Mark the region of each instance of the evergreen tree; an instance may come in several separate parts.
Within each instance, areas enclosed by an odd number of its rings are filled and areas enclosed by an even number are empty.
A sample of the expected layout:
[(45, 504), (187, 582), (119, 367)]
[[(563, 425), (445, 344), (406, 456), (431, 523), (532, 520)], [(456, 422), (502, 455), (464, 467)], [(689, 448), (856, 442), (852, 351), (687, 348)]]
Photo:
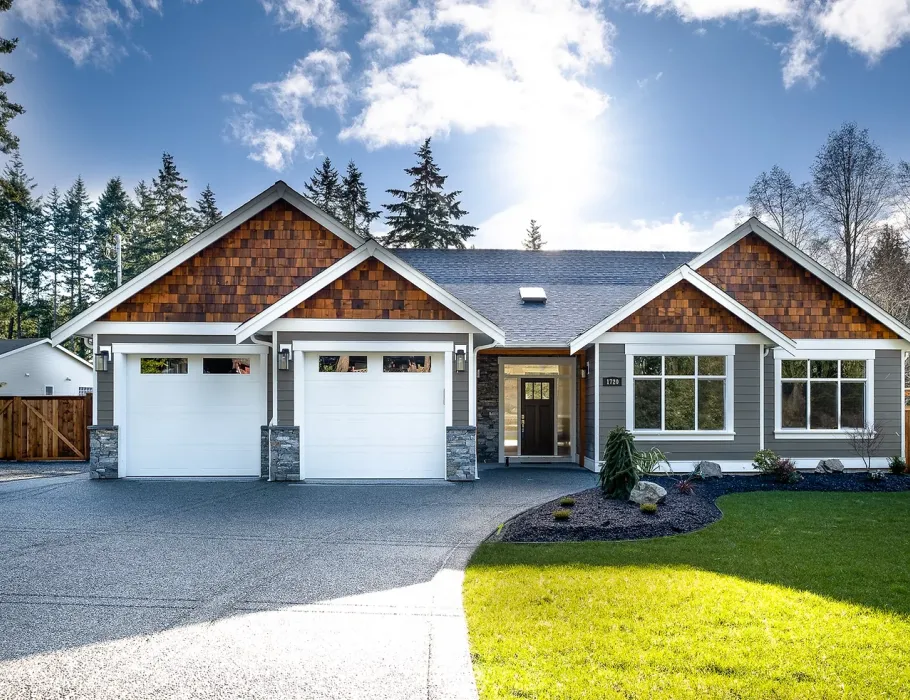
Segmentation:
[(351, 230), (365, 238), (370, 238), (370, 224), (380, 216), (380, 212), (371, 210), (367, 196), (366, 187), (361, 173), (352, 160), (348, 164), (346, 172), (341, 184), (340, 209), (338, 213), (338, 219)]
[(135, 204), (132, 231), (130, 243), (124, 250), (124, 270), (123, 275), (124, 281), (131, 279), (146, 269), (159, 259), (159, 244), (156, 201), (152, 190), (144, 181), (140, 181), (134, 190)]
[(40, 282), (40, 274), (36, 274), (35, 265), (40, 266), (40, 248), (36, 249), (34, 242), (40, 223), (40, 203), (32, 194), (36, 184), (26, 173), (20, 156), (16, 151), (0, 177), (0, 247), (2, 251), (2, 277), (5, 294), (12, 303), (14, 312), (8, 319), (6, 333), (9, 338), (22, 337), (22, 321), (25, 308), (27, 290)]
[(194, 228), (193, 216), (186, 197), (187, 180), (180, 175), (170, 154), (164, 153), (162, 157), (162, 164), (157, 177), (153, 180), (152, 189), (156, 210), (156, 224), (157, 231), (154, 262), (172, 252), (184, 244), (192, 237)]
[[(19, 140), (9, 129), (9, 122), (15, 117), (21, 114), (25, 111), (22, 106), (9, 100), (5, 87), (13, 82), (14, 78), (10, 73), (0, 70), (0, 152), (8, 154), (17, 149)], [(17, 47), (18, 39), (10, 39), (0, 38), (0, 54), (10, 54)], [(11, 8), (13, 0), (0, 0), (0, 12), (6, 12)]]
[(94, 291), (99, 296), (105, 296), (117, 287), (116, 235), (120, 236), (122, 250), (128, 247), (134, 212), (134, 208), (119, 176), (109, 180), (97, 204), (94, 214), (94, 237), (91, 249), (91, 260), (94, 270)]
[(81, 175), (63, 197), (64, 225), (62, 247), (65, 282), (65, 287), (67, 291), (70, 314), (75, 315), (84, 310), (89, 304), (90, 281), (89, 276), (89, 248), (94, 232), (93, 208)]
[(318, 167), (311, 178), (305, 185), (306, 194), (310, 200), (325, 212), (332, 216), (338, 217), (342, 195), (342, 188), (337, 170), (333, 167), (329, 157), (325, 157), (320, 167)]
[(871, 252), (866, 270), (862, 280), (861, 290), (886, 311), (905, 324), (910, 320), (910, 246), (902, 233), (891, 225), (884, 225), (878, 235)]
[(196, 233), (204, 231), (211, 227), (221, 219), (223, 215), (217, 206), (215, 196), (208, 183), (202, 192), (193, 210), (195, 222)]
[(57, 187), (55, 185), (47, 196), (44, 221), (46, 228), (46, 249), (47, 259), (46, 268), (49, 279), (51, 328), (55, 329), (61, 322), (60, 308), (66, 277), (66, 209)]
[(404, 171), (414, 179), (409, 190), (390, 189), (386, 191), (400, 201), (382, 206), (389, 212), (385, 220), (391, 229), (383, 242), (391, 247), (438, 248), (464, 248), (466, 239), (474, 236), (475, 227), (456, 223), (468, 213), (461, 206), (458, 198), (462, 191), (444, 193), (443, 189), (447, 176), (440, 175), (440, 169), (432, 158), (431, 141), (428, 137), (417, 152), (418, 164)]
[(546, 243), (542, 238), (540, 230), (540, 226), (535, 219), (531, 219), (529, 228), (527, 231), (527, 236), (523, 242), (523, 246), (525, 250), (534, 251), (540, 251)]

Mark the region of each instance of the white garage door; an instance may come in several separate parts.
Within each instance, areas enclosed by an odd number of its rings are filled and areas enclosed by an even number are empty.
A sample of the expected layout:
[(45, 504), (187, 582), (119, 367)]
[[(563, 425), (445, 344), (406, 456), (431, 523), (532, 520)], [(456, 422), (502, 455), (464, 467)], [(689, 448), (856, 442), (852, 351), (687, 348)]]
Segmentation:
[(242, 350), (233, 356), (199, 355), (163, 357), (128, 355), (126, 362), (126, 429), (123, 436), (126, 442), (126, 476), (258, 476), (260, 469), (260, 426), (265, 424), (266, 397), (264, 368), (258, 355), (242, 356)]
[(303, 443), (305, 478), (443, 478), (445, 474), (445, 449), (444, 358), (442, 354), (370, 353), (339, 353), (305, 353), (304, 401), (305, 411)]

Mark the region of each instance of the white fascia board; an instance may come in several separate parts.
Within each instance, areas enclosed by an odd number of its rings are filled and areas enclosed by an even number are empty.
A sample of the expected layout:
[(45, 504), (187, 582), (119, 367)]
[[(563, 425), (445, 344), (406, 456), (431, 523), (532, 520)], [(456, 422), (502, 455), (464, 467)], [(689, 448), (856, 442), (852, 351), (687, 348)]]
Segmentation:
[(96, 321), (87, 325), (83, 332), (95, 335), (187, 335), (234, 336), (236, 329), (236, 323), (210, 322), (106, 322)]
[(814, 350), (910, 350), (910, 342), (900, 339), (796, 339), (796, 352)]
[(403, 341), (298, 341), (293, 341), (293, 350), (305, 352), (404, 352), (410, 353), (417, 352), (433, 353), (454, 352), (454, 343), (450, 341), (417, 341), (413, 342)]
[(237, 328), (236, 335), (239, 342), (264, 329), (323, 288), (370, 257), (375, 258), (473, 325), (475, 329), (488, 335), (496, 342), (504, 343), (505, 339), (503, 331), (472, 309), (414, 269), (387, 251), (375, 241), (370, 240), (357, 249), (262, 312)]
[(35, 342), (20, 347), (10, 351), (1, 355), (0, 354), (0, 358), (6, 358), (24, 351), (37, 346), (44, 343), (51, 343), (51, 340), (44, 338), (36, 340)]
[(766, 337), (759, 333), (650, 333), (616, 332), (608, 331), (597, 338), (597, 342), (604, 344), (646, 344), (668, 346), (697, 346), (721, 344), (726, 345), (757, 345), (768, 342)]
[(671, 356), (675, 354), (684, 355), (716, 355), (731, 356), (735, 355), (736, 348), (735, 344), (689, 344), (684, 347), (677, 347), (672, 342), (668, 344), (647, 344), (625, 343), (625, 355), (654, 355)]
[(287, 332), (383, 333), (431, 333), (438, 334), (445, 333), (470, 334), (476, 332), (476, 328), (466, 321), (452, 321), (396, 319), (300, 319), (280, 318), (256, 332), (270, 332), (274, 331)]
[(570, 344), (570, 354), (574, 354), (585, 347), (622, 320), (676, 284), (683, 279), (681, 269), (677, 269), (656, 283), (640, 295), (621, 307), (597, 324), (574, 339)]
[(829, 286), (873, 317), (888, 327), (906, 341), (910, 341), (910, 328), (905, 325), (854, 288), (846, 283), (816, 261), (772, 230), (756, 218), (753, 217), (687, 264), (695, 270), (708, 262), (749, 233), (754, 233), (771, 245), (806, 269)]
[(268, 354), (269, 348), (265, 346), (253, 344), (236, 345), (222, 344), (140, 343), (113, 343), (112, 348), (112, 354), (146, 354), (158, 356), (212, 355), (225, 356), (262, 355)]
[(688, 266), (684, 266), (681, 270), (683, 278), (704, 293), (716, 301), (729, 311), (744, 321), (780, 346), (788, 348), (795, 347), (795, 342), (786, 335), (775, 328), (766, 321), (704, 278)]
[[(91, 363), (62, 346), (52, 346), (57, 350), (63, 352), (71, 358), (86, 366), (94, 371), (94, 367), (92, 363)], [(45, 342), (49, 343), (51, 342), (48, 338)]]
[(774, 348), (774, 357), (784, 359), (845, 360), (875, 360), (875, 348), (832, 349), (828, 345), (828, 349), (799, 347), (791, 350), (780, 348)]
[(157, 279), (181, 264), (278, 200), (283, 199), (296, 208), (354, 247), (362, 245), (364, 240), (324, 212), (281, 180), (273, 185), (155, 264), (54, 331), (51, 336), (51, 341), (55, 345), (78, 333), (83, 332), (86, 325), (100, 317)]
[(592, 342), (615, 325), (681, 281), (687, 281), (776, 344), (786, 347), (794, 346), (794, 341), (779, 331), (720, 289), (709, 282), (688, 266), (682, 266), (596, 325), (575, 339), (570, 345), (570, 352), (573, 354)]

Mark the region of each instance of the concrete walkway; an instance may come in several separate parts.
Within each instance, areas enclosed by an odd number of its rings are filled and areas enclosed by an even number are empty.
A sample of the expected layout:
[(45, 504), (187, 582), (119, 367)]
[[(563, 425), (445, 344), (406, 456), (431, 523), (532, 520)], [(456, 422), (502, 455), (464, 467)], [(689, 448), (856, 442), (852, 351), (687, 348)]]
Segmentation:
[(0, 698), (476, 698), (461, 600), (462, 569), (475, 545), (507, 518), (534, 504), (594, 485), (595, 475), (580, 469), (513, 469), (489, 469), (473, 484), (311, 485), (246, 482), (145, 481), (91, 482), (83, 477), (21, 481), (0, 486)]

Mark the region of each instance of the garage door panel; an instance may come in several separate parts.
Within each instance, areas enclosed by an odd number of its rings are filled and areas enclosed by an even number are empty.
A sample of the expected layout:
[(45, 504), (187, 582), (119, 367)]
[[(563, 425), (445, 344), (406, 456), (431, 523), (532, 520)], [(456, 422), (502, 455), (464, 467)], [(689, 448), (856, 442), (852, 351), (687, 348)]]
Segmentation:
[(354, 373), (324, 373), (318, 371), (318, 354), (306, 354), (304, 368), (304, 391), (305, 413), (303, 444), (305, 478), (439, 478), (445, 475), (445, 458), (444, 358), (441, 354), (432, 355), (432, 371), (427, 373), (387, 373), (382, 371), (382, 353), (360, 353), (367, 355), (367, 371)]
[(201, 356), (189, 356), (186, 374), (164, 375), (142, 375), (138, 355), (127, 358), (127, 424), (124, 433), (127, 457), (126, 472), (128, 476), (258, 476), (260, 468), (260, 427), (264, 420), (264, 381), (259, 356), (252, 356), (250, 375), (203, 375)]

